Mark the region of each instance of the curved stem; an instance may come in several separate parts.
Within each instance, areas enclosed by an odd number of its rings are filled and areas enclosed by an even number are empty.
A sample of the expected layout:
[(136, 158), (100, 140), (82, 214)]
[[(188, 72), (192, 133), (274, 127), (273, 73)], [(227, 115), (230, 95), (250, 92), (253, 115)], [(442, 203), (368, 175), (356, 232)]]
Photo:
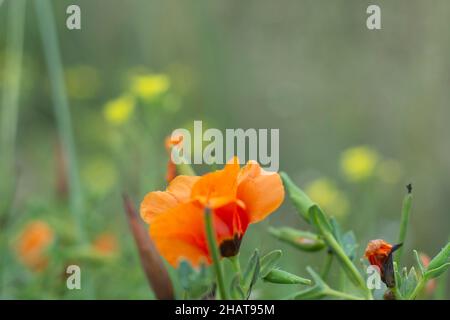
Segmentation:
[(341, 246), (339, 244), (331, 233), (327, 231), (320, 225), (319, 226), (320, 230), (326, 241), (336, 255), (339, 259), (342, 265), (347, 272), (347, 274), (350, 278), (350, 279), (354, 280), (364, 293), (367, 299), (371, 300), (373, 299), (371, 291), (367, 287), (364, 280), (361, 275), (358, 271), (355, 266), (345, 253)]
[(234, 272), (239, 275), (240, 278), (241, 272), (239, 257), (239, 254), (238, 254), (234, 256), (229, 258), (230, 262), (231, 261), (233, 269)]
[(220, 257), (218, 247), (216, 242), (214, 230), (212, 222), (212, 215), (210, 209), (207, 208), (205, 211), (205, 218), (206, 234), (208, 242), (208, 245), (212, 260), (217, 280), (217, 283), (221, 299), (229, 299), (228, 294), (225, 288), (224, 281), (223, 272), (222, 267), (220, 261)]
[(425, 277), (422, 277), (419, 281), (419, 282), (412, 293), (408, 298), (408, 300), (412, 300), (416, 299), (416, 298), (421, 292), (425, 286), (425, 285), (427, 281)]
[(333, 259), (333, 254), (330, 252), (328, 252), (325, 259), (325, 262), (322, 269), (321, 274), (321, 278), (325, 281), (331, 268), (332, 263)]
[(325, 293), (330, 296), (341, 298), (348, 300), (364, 300), (364, 298), (356, 296), (342, 292), (332, 289), (327, 289)]

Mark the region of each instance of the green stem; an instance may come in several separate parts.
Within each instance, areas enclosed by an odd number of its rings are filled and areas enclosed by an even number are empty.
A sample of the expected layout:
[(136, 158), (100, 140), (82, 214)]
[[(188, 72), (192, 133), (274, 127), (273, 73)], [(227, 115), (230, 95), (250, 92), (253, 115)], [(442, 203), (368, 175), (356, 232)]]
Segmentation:
[(408, 298), (408, 300), (415, 300), (417, 297), (422, 291), (426, 284), (427, 280), (425, 277), (421, 277), (417, 285), (414, 290)]
[(10, 3), (8, 15), (7, 28), (10, 32), (7, 35), (7, 45), (5, 63), (5, 80), (3, 94), (1, 116), (1, 129), (0, 152), (2, 156), (0, 158), (0, 198), (0, 215), (8, 211), (8, 207), (12, 200), (15, 183), (15, 151), (19, 104), (19, 95), (22, 72), (23, 41), (24, 35), (26, 4), (24, 0), (18, 0)]
[(205, 211), (205, 217), (206, 233), (208, 242), (209, 252), (210, 252), (217, 280), (217, 283), (220, 295), (221, 298), (226, 300), (229, 299), (228, 294), (225, 288), (223, 273), (222, 266), (220, 262), (220, 257), (218, 248), (215, 237), (215, 234), (212, 221), (212, 215), (210, 209), (207, 208)]
[[(8, 15), (7, 28), (8, 32), (7, 39), (5, 65), (5, 79), (1, 113), (0, 165), (0, 229), (2, 229), (0, 237), (0, 296), (2, 296), (2, 292), (6, 286), (6, 278), (5, 273), (7, 269), (6, 265), (8, 250), (6, 250), (8, 238), (5, 231), (6, 225), (14, 195), (15, 183), (15, 151), (19, 104), (19, 95), (22, 70), (23, 43), (25, 22), (26, 2), (23, 0), (18, 0), (10, 3)], [(3, 2), (4, 1), (0, 1), (0, 6)]]
[[(408, 192), (404, 199), (402, 207), (402, 211), (400, 228), (398, 242), (399, 244), (404, 242), (406, 238), (407, 231), (409, 220), (411, 210), (412, 200), (412, 194)], [(398, 249), (396, 254), (395, 257), (395, 261), (396, 261), (399, 266), (402, 254), (403, 249), (404, 245)]]
[(62, 61), (60, 55), (59, 47), (52, 6), (48, 0), (35, 1), (35, 6), (37, 14), (39, 26), (42, 38), (44, 53), (49, 75), (54, 110), (56, 118), (58, 131), (63, 148), (67, 156), (68, 168), (69, 200), (70, 210), (73, 216), (76, 229), (81, 242), (86, 242), (86, 238), (82, 226), (82, 215), (84, 211), (84, 203), (82, 194), (77, 161), (69, 104), (66, 92)]
[[(446, 272), (442, 275), (441, 275), (436, 288), (435, 293), (435, 298), (439, 300), (445, 300), (446, 298), (446, 290), (448, 282), (449, 276), (449, 272)], [(449, 236), (448, 242), (450, 242), (450, 238)]]
[(327, 289), (325, 292), (327, 295), (335, 297), (342, 298), (348, 300), (364, 300), (364, 298), (356, 296), (332, 289)]
[(239, 257), (239, 254), (238, 254), (234, 256), (229, 258), (230, 262), (231, 261), (233, 269), (234, 272), (239, 275), (240, 278), (241, 272)]
[(333, 259), (333, 255), (331, 252), (327, 252), (326, 259), (325, 257), (325, 262), (322, 269), (321, 274), (321, 278), (325, 280), (327, 280), (326, 279), (331, 268), (332, 263)]
[(316, 224), (318, 225), (323, 236), (327, 243), (339, 259), (347, 273), (348, 277), (354, 280), (364, 293), (368, 300), (372, 300), (373, 299), (371, 291), (367, 287), (365, 282), (361, 275), (358, 271), (355, 266), (348, 257), (343, 250), (332, 234), (323, 228), (322, 224)]

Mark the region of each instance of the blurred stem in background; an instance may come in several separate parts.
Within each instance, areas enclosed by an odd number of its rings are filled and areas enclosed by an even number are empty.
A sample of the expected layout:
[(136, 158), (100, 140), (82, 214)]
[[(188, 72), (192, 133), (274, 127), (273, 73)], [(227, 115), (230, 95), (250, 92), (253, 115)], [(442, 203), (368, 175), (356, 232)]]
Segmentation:
[(84, 202), (81, 187), (74, 140), (68, 99), (66, 94), (65, 81), (62, 63), (60, 56), (59, 46), (52, 7), (48, 0), (35, 1), (36, 11), (43, 44), (43, 48), (48, 70), (52, 97), (58, 132), (62, 144), (63, 150), (67, 158), (68, 168), (69, 200), (70, 211), (73, 217), (78, 237), (81, 242), (86, 242), (86, 238), (85, 233), (82, 227), (82, 217), (84, 209)]
[[(19, 103), (19, 95), (22, 70), (23, 40), (24, 36), (25, 14), (26, 11), (25, 0), (16, 0), (10, 2), (8, 14), (7, 29), (7, 38), (5, 66), (5, 78), (1, 112), (0, 163), (0, 267), (0, 294), (2, 294), (6, 279), (5, 275), (7, 254), (4, 250), (4, 246), (6, 246), (7, 237), (4, 231), (14, 196), (14, 192), (16, 183), (15, 178), (15, 150)], [(0, 0), (0, 7), (4, 1)]]
[(23, 41), (24, 35), (25, 13), (25, 0), (17, 0), (10, 3), (8, 14), (7, 31), (7, 43), (5, 65), (5, 81), (2, 100), (1, 121), (1, 141), (0, 149), (1, 153), (0, 164), (0, 181), (1, 185), (0, 194), (1, 199), (0, 206), (0, 215), (2, 219), (0, 225), (4, 222), (5, 216), (12, 200), (15, 187), (15, 153), (16, 137), (18, 118), (20, 85), (22, 72)]

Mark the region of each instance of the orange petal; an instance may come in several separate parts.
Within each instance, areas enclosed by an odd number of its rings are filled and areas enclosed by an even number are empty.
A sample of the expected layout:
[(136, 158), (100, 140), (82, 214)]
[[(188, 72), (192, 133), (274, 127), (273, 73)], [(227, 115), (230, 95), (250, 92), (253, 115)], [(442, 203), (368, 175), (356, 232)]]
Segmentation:
[(142, 218), (145, 222), (150, 223), (155, 215), (163, 213), (176, 206), (180, 203), (189, 201), (191, 191), (192, 187), (199, 177), (193, 176), (178, 176), (172, 180), (165, 192), (157, 191), (148, 193), (142, 202), (140, 208), (140, 213)]
[(236, 200), (237, 181), (237, 177), (239, 173), (239, 163), (235, 157), (232, 161), (226, 164), (223, 170), (218, 170), (203, 176), (194, 184), (192, 191), (191, 198), (197, 200), (202, 203), (202, 204), (211, 208), (217, 208), (227, 204)]
[[(203, 207), (197, 201), (181, 204), (165, 213), (155, 217), (150, 225), (150, 235), (154, 242), (159, 252), (172, 266), (176, 267), (182, 259), (188, 260), (193, 266), (197, 266), (202, 262), (207, 263), (211, 263), (206, 237)], [(228, 227), (215, 215), (213, 219), (216, 236), (218, 241), (228, 233)]]
[(179, 203), (177, 199), (170, 192), (154, 191), (156, 192), (151, 192), (146, 195), (143, 200), (140, 207), (140, 214), (142, 218), (145, 222), (149, 223), (153, 220), (155, 216), (165, 212), (174, 207)]
[(169, 185), (167, 191), (173, 194), (176, 199), (180, 202), (187, 202), (190, 198), (192, 189), (194, 185), (201, 177), (195, 176), (187, 176), (181, 175), (176, 177), (175, 177)]
[(254, 161), (250, 161), (242, 168), (238, 178), (239, 183), (237, 193), (238, 199), (244, 202), (250, 223), (254, 223), (262, 220), (280, 206), (284, 198), (284, 188), (279, 174), (265, 171)]

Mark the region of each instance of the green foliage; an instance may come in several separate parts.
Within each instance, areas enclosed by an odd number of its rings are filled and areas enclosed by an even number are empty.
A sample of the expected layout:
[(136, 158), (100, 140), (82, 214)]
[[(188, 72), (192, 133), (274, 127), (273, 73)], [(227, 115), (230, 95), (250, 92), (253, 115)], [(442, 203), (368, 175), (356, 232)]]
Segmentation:
[(272, 283), (283, 284), (298, 284), (309, 285), (311, 284), (311, 280), (303, 278), (288, 272), (278, 269), (272, 269), (264, 278), (263, 276), (264, 281)]
[(188, 297), (192, 299), (198, 299), (206, 295), (211, 289), (212, 278), (210, 270), (206, 268), (206, 266), (202, 264), (199, 270), (194, 270), (187, 260), (184, 260), (180, 262), (178, 270), (178, 276), (180, 284), (184, 291), (188, 293)]

